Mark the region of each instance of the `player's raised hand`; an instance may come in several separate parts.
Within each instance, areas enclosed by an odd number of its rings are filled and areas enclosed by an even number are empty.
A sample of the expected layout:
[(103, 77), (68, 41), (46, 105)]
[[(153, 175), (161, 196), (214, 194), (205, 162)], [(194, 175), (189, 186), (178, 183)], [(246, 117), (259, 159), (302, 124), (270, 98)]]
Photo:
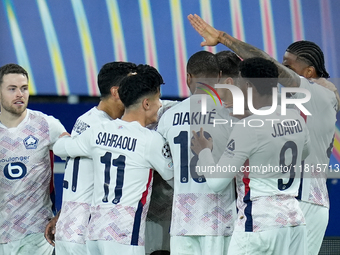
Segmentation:
[(201, 43), (201, 46), (214, 46), (218, 44), (219, 42), (218, 38), (219, 38), (220, 31), (214, 28), (204, 21), (201, 17), (196, 14), (193, 15), (191, 14), (187, 16), (189, 20), (194, 29), (203, 37), (205, 41)]

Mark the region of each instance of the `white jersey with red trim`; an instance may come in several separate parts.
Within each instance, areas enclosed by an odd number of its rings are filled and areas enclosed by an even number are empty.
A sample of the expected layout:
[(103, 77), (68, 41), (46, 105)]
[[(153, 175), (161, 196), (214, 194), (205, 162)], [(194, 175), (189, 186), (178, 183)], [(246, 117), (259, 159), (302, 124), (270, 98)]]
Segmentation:
[[(237, 205), (239, 209), (234, 231), (257, 232), (277, 228), (301, 225), (305, 224), (303, 214), (295, 197), (298, 193), (301, 170), (300, 166), (301, 158), (305, 158), (308, 154), (309, 146), (309, 139), (308, 130), (304, 121), (296, 110), (288, 110), (285, 116), (281, 116), (281, 108), (279, 105), (273, 114), (264, 116), (254, 115), (241, 120), (245, 125), (235, 126), (230, 136), (227, 147), (217, 166), (232, 166), (233, 169), (225, 173), (225, 177), (232, 179), (236, 175), (236, 182), (238, 194)], [(209, 166), (216, 165), (209, 149), (204, 149), (199, 155), (199, 164)], [(227, 183), (226, 178), (208, 178), (208, 184), (215, 190)], [(249, 159), (249, 166), (243, 164)], [(264, 107), (258, 110), (265, 110), (270, 107)]]
[[(161, 118), (157, 129), (169, 143), (174, 163), (174, 194), (170, 234), (173, 236), (190, 235), (194, 235), (231, 236), (233, 229), (233, 225), (236, 215), (235, 193), (233, 184), (229, 185), (227, 189), (220, 194), (216, 194), (209, 188), (203, 175), (197, 174), (195, 169), (198, 158), (190, 149), (190, 145), (192, 137), (192, 131), (199, 131), (202, 126), (206, 136), (212, 137), (214, 143), (213, 154), (215, 159), (218, 160), (225, 148), (231, 129), (231, 118), (236, 122), (239, 120), (230, 117), (231, 109), (224, 108), (216, 97), (213, 99), (204, 95), (193, 95), (180, 103), (167, 110)], [(206, 97), (206, 114), (202, 114), (202, 103), (203, 97)], [(214, 126), (214, 120), (218, 123)]]
[(51, 207), (52, 205), (50, 198), (50, 183), (52, 171), (51, 166), (50, 151), (54, 143), (58, 138), (61, 133), (65, 132), (65, 128), (58, 120), (51, 116), (46, 115), (40, 112), (27, 109), (27, 114), (23, 121), (15, 128), (8, 128), (0, 123), (0, 166), (1, 170), (0, 177), (0, 243), (5, 243), (22, 239), (28, 234), (37, 233), (43, 233), (49, 220), (53, 215)]
[[(90, 206), (92, 201), (94, 172), (92, 159), (84, 157), (78, 157), (74, 158), (67, 158), (66, 163), (63, 185), (63, 190), (62, 209), (56, 225), (56, 232), (55, 239), (59, 241), (65, 241), (85, 244), (85, 240), (87, 228), (90, 216)], [(97, 107), (93, 107), (77, 119), (71, 134), (72, 137), (77, 136), (92, 126), (104, 121), (113, 119), (108, 114), (103, 111), (97, 109)]]
[[(311, 97), (309, 101), (303, 104), (306, 109), (312, 114), (307, 116), (302, 114), (309, 130), (311, 143), (311, 151), (309, 156), (303, 161), (304, 168), (304, 172), (298, 197), (303, 201), (324, 206), (329, 208), (329, 200), (326, 182), (329, 161), (332, 152), (336, 118), (337, 101), (334, 92), (331, 91), (321, 86), (302, 77), (300, 87), (310, 91)], [(302, 93), (296, 93), (292, 98), (303, 98), (306, 96)]]
[(126, 122), (118, 119), (111, 121), (106, 121), (92, 127), (78, 136), (59, 139), (54, 147), (55, 153), (60, 156), (69, 156), (74, 158), (80, 156), (92, 158), (94, 170), (94, 189), (91, 210), (91, 218), (88, 227), (88, 240), (110, 240), (129, 245), (144, 245), (145, 219), (148, 208), (152, 182), (152, 169), (157, 170), (165, 180), (170, 180), (173, 176), (172, 160), (164, 140), (156, 131), (151, 131), (143, 127), (137, 122)]

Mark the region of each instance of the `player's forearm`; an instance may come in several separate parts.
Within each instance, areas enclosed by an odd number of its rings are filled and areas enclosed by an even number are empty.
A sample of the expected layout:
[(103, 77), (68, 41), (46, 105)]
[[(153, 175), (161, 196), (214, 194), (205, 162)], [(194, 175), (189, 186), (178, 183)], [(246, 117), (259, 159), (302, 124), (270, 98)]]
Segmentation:
[(67, 140), (72, 139), (69, 137), (62, 137), (57, 140), (53, 147), (53, 153), (63, 159), (67, 158), (67, 157), (71, 156), (66, 149), (66, 144)]
[(233, 51), (243, 59), (246, 59), (255, 57), (259, 57), (264, 58), (269, 60), (273, 60), (268, 54), (261, 50), (245, 42), (239, 40), (233, 37), (227, 33), (222, 31), (219, 31), (219, 36), (218, 38), (219, 42), (223, 44)]
[(283, 86), (290, 87), (299, 87), (300, 81), (298, 75), (291, 70), (284, 66), (265, 52), (262, 50), (245, 42), (239, 40), (233, 37), (227, 33), (222, 31), (219, 31), (218, 41), (226, 46), (233, 51), (239, 56), (243, 59), (247, 59), (257, 57), (263, 58), (271, 61), (278, 67), (279, 75), (279, 81)]

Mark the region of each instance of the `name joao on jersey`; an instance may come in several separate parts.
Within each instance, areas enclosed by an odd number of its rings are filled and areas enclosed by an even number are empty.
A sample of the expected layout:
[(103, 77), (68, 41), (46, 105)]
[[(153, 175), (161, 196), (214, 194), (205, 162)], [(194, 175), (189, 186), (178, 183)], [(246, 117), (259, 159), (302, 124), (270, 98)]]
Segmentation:
[(135, 150), (137, 139), (126, 136), (120, 136), (115, 134), (104, 132), (99, 132), (97, 136), (96, 144), (111, 147), (123, 149), (126, 149), (130, 151), (135, 151)]

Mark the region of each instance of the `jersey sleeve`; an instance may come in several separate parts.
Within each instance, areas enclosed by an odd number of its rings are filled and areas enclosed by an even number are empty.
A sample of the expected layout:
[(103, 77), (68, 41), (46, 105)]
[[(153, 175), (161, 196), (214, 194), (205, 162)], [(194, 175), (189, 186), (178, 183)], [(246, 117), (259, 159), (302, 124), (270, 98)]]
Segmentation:
[[(323, 110), (325, 110), (321, 107), (325, 107), (328, 104), (331, 104), (335, 111), (335, 113), (338, 106), (338, 104), (335, 93), (328, 89), (312, 81), (310, 81), (303, 77), (300, 77), (301, 80), (300, 87), (310, 91), (312, 96), (316, 97), (317, 96), (319, 104), (318, 105), (318, 109)], [(295, 98), (303, 98), (306, 96), (302, 93), (298, 93), (294, 94)], [(321, 100), (325, 100), (324, 104), (327, 104), (324, 106), (323, 105)]]
[(52, 116), (46, 116), (45, 118), (48, 123), (49, 127), (50, 141), (50, 147), (48, 148), (52, 149), (53, 145), (57, 140), (62, 133), (65, 132), (66, 132), (66, 130), (59, 120), (55, 118)]
[(146, 159), (149, 161), (153, 169), (157, 171), (161, 176), (164, 180), (170, 180), (174, 176), (172, 159), (169, 145), (160, 134), (155, 131), (153, 131), (151, 141), (148, 143), (148, 147), (144, 154)]
[(80, 157), (85, 157), (92, 158), (91, 153), (91, 146), (92, 148), (90, 141), (91, 141), (92, 133), (93, 133), (91, 129), (87, 130), (81, 134), (74, 137), (65, 136), (57, 140), (53, 147), (53, 153), (62, 158), (71, 157), (71, 158)]
[(309, 155), (311, 148), (310, 138), (309, 131), (307, 127), (304, 122), (300, 122), (303, 123), (304, 123), (305, 127), (304, 129), (305, 131), (305, 141), (302, 153), (302, 157), (301, 160), (304, 160)]
[(213, 166), (217, 169), (225, 167), (230, 170), (222, 174), (224, 175), (213, 176), (214, 174), (207, 176), (206, 180), (209, 187), (215, 192), (220, 192), (224, 190), (229, 184), (233, 179), (237, 172), (240, 171), (245, 162), (250, 156), (256, 148), (256, 135), (248, 130), (246, 127), (241, 127), (239, 128), (235, 127), (232, 132), (230, 136), (225, 150), (217, 164), (214, 161), (211, 151), (207, 149), (202, 150), (199, 155), (199, 164), (208, 168)]
[(168, 125), (166, 125), (166, 115), (163, 115), (159, 120), (157, 128), (157, 132), (161, 134), (164, 138), (166, 138), (167, 128), (168, 130)]

